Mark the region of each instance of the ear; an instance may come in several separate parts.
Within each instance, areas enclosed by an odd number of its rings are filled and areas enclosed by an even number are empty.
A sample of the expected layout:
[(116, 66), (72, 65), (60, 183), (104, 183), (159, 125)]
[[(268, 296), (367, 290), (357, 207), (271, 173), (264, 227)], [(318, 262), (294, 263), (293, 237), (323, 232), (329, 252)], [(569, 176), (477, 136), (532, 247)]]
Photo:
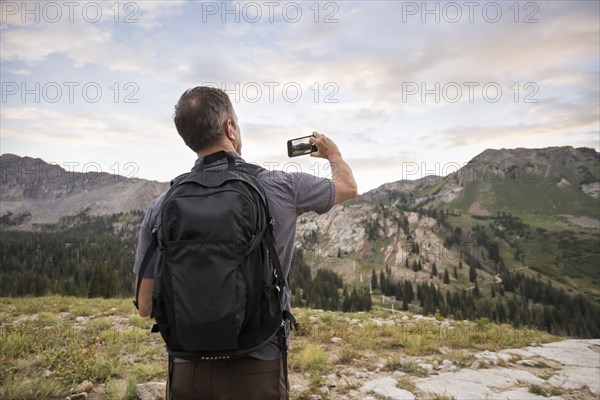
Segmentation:
[(231, 140), (234, 139), (235, 139), (234, 127), (233, 122), (231, 119), (227, 119), (225, 123), (224, 129), (226, 137)]

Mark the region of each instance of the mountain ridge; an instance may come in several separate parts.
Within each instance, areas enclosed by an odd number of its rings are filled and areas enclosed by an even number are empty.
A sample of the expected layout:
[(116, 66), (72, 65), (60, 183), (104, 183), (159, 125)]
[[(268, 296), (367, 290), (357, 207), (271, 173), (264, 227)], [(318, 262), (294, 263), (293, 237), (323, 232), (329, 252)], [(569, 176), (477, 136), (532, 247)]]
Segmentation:
[(0, 197), (2, 201), (2, 216), (9, 216), (4, 218), (4, 227), (12, 226), (21, 229), (34, 229), (37, 225), (55, 223), (64, 217), (84, 212), (93, 215), (106, 215), (141, 210), (145, 211), (151, 202), (155, 198), (168, 188), (169, 184), (160, 182), (136, 178), (129, 178), (119, 175), (92, 170), (84, 173), (66, 170), (61, 166), (48, 163), (38, 158), (23, 157), (8, 153), (0, 155)]
[[(36, 211), (32, 217), (34, 222), (52, 223), (67, 214), (61, 212), (55, 213), (53, 218), (42, 218), (39, 212), (45, 210), (35, 201), (71, 199), (68, 207), (75, 209), (70, 214), (87, 211), (97, 215), (105, 215), (114, 212), (124, 212), (136, 210), (146, 210), (150, 202), (168, 188), (168, 183), (138, 178), (129, 178), (119, 175), (93, 171), (83, 172), (69, 171), (58, 165), (48, 163), (41, 159), (5, 153), (0, 156), (0, 167), (1, 175), (0, 194), (3, 204), (2, 214), (29, 212), (28, 207)], [(371, 202), (384, 203), (403, 192), (410, 192), (426, 187), (435, 188), (436, 184), (444, 183), (437, 194), (424, 192), (429, 198), (417, 198), (417, 202), (431, 203), (433, 196), (433, 205), (452, 203), (465, 185), (479, 178), (492, 182), (508, 175), (511, 179), (523, 181), (523, 183), (539, 178), (542, 171), (545, 178), (553, 173), (551, 165), (558, 163), (564, 165), (587, 159), (598, 165), (600, 154), (593, 149), (565, 146), (534, 149), (521, 148), (511, 149), (487, 149), (474, 157), (460, 169), (445, 176), (427, 175), (414, 180), (401, 180), (386, 183), (362, 194), (349, 203)], [(600, 193), (600, 185), (597, 174), (591, 173), (588, 165), (580, 182), (574, 182), (563, 176), (557, 177), (557, 185), (567, 186), (578, 183), (584, 193), (596, 198)], [(103, 196), (111, 201), (102, 202), (102, 190), (108, 188)], [(16, 203), (27, 200), (31, 201), (21, 207)], [(127, 198), (128, 202), (115, 201), (118, 197)]]
[[(494, 321), (509, 321), (516, 325), (531, 324), (551, 332), (587, 337), (598, 336), (597, 310), (600, 297), (599, 200), (592, 188), (600, 185), (600, 157), (594, 149), (565, 147), (547, 149), (487, 150), (459, 170), (444, 177), (426, 176), (413, 181), (403, 180), (385, 184), (350, 201), (335, 206), (326, 214), (303, 214), (298, 221), (292, 275), (302, 270), (304, 275), (289, 278), (295, 283), (291, 301), (297, 304), (307, 303), (308, 283), (322, 269), (335, 273), (345, 300), (371, 293), (374, 301), (379, 293), (388, 306), (430, 314), (453, 315), (460, 319), (488, 318)], [(20, 295), (52, 293), (75, 294), (96, 293), (89, 276), (97, 276), (96, 282), (107, 281), (116, 289), (107, 292), (126, 295), (131, 287), (131, 263), (143, 210), (169, 185), (141, 180), (120, 180), (110, 176), (99, 176), (96, 186), (80, 184), (73, 189), (50, 182), (19, 180), (15, 169), (20, 160), (10, 157), (2, 163), (2, 214), (3, 240), (10, 246), (0, 261), (1, 291)], [(24, 200), (4, 201), (5, 192)]]

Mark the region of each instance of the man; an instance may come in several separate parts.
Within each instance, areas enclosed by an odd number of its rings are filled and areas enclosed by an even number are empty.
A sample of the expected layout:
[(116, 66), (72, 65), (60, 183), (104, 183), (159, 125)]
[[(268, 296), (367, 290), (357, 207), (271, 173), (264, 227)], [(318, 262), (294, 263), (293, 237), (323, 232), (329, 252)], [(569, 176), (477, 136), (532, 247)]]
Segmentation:
[[(264, 171), (257, 176), (263, 186), (275, 224), (276, 246), (286, 280), (289, 273), (294, 243), (297, 217), (305, 212), (312, 211), (319, 213), (327, 212), (333, 205), (355, 197), (357, 193), (356, 183), (351, 170), (334, 142), (324, 135), (314, 132), (310, 140), (319, 149), (311, 156), (328, 159), (333, 172), (331, 180), (303, 173), (285, 173), (281, 171)], [(279, 400), (288, 398), (287, 386), (281, 360), (281, 351), (276, 337), (274, 340), (248, 356), (231, 361), (213, 362), (193, 362), (177, 359), (171, 364), (167, 393), (172, 400), (201, 399)], [(196, 87), (183, 93), (175, 108), (174, 121), (178, 132), (185, 142), (198, 156), (197, 164), (206, 156), (221, 151), (230, 152), (235, 158), (236, 163), (245, 163), (241, 157), (242, 139), (236, 114), (226, 93), (216, 88)], [(152, 229), (165, 194), (156, 199), (149, 208), (143, 220), (136, 255), (134, 270), (137, 280), (142, 259), (152, 240)], [(139, 296), (139, 314), (146, 317), (151, 315), (154, 270), (150, 267), (142, 278)], [(206, 168), (226, 168), (228, 162), (222, 160), (207, 164)], [(283, 297), (285, 309), (290, 310), (289, 292), (285, 286)]]

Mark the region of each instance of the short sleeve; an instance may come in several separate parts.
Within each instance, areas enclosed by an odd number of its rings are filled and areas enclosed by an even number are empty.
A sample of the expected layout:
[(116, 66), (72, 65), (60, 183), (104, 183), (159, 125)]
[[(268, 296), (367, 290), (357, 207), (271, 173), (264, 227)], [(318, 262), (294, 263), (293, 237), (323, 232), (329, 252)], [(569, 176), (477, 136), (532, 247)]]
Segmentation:
[(291, 175), (293, 188), (294, 188), (295, 203), (297, 215), (311, 211), (321, 214), (330, 210), (334, 203), (335, 195), (335, 186), (331, 180), (323, 178), (319, 178), (309, 174), (303, 173), (294, 173), (289, 175)]
[[(140, 233), (136, 250), (133, 272), (137, 275), (140, 270), (142, 261), (146, 253), (152, 242), (153, 238), (152, 230), (154, 225), (156, 224), (156, 217), (164, 196), (164, 193), (154, 201), (148, 209), (141, 224)], [(149, 267), (144, 272), (143, 278), (154, 278), (154, 268)], [(154, 265), (153, 259), (150, 260), (150, 265)], [(154, 254), (153, 258), (157, 256)]]

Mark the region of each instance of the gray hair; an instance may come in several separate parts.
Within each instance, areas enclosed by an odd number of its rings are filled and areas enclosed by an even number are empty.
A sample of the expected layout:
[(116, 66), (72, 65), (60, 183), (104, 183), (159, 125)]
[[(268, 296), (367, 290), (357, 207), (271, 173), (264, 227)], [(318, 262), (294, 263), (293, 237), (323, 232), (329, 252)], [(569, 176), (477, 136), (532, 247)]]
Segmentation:
[(218, 88), (199, 86), (185, 91), (180, 98), (175, 108), (173, 119), (179, 134), (183, 139), (186, 145), (196, 152), (220, 141), (223, 133), (223, 126), (227, 119), (231, 119), (234, 125), (237, 124), (233, 107), (229, 98), (225, 92)]

